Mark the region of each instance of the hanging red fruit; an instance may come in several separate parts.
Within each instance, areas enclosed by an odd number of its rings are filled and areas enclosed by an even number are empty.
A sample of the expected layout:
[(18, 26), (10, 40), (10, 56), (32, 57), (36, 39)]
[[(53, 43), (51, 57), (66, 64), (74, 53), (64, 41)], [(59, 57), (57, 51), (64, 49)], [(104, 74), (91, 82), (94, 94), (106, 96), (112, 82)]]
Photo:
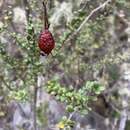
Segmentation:
[(42, 54), (44, 54), (49, 55), (54, 47), (55, 47), (55, 42), (53, 37), (51, 33), (48, 29), (45, 29), (40, 35), (38, 43), (39, 45), (39, 47), (42, 52)]
[(49, 26), (47, 14), (46, 6), (44, 2), (43, 1), (44, 13), (44, 21), (45, 25), (44, 23), (44, 29), (41, 33), (39, 37), (38, 44), (41, 51), (41, 54), (44, 55), (49, 55), (54, 47), (55, 47), (55, 42), (53, 37), (50, 31), (49, 30)]

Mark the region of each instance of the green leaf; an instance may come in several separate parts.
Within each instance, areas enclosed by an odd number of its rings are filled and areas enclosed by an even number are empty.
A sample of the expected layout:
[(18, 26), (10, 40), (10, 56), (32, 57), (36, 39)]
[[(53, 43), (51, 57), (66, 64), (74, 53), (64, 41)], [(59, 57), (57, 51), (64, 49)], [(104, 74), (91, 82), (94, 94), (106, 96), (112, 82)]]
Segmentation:
[(69, 112), (73, 112), (74, 111), (74, 107), (71, 105), (67, 105), (66, 110)]

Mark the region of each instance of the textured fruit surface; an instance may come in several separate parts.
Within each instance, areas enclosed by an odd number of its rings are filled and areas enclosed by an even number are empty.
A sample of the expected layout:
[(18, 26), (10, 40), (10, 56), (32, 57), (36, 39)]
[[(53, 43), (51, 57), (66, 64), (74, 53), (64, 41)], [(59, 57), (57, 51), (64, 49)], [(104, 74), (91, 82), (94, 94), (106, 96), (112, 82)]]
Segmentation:
[(52, 50), (55, 46), (55, 42), (53, 37), (51, 33), (48, 29), (45, 29), (40, 35), (38, 43), (39, 45), (40, 50), (44, 53), (48, 55), (49, 55), (49, 52), (50, 54)]

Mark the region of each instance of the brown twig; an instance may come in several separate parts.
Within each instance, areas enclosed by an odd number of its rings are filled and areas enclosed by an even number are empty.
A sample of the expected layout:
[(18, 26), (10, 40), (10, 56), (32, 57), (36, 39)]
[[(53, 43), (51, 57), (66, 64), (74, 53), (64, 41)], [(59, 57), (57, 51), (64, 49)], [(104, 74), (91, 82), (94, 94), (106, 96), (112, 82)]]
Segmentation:
[(47, 11), (46, 5), (44, 1), (41, 3), (43, 4), (44, 12), (44, 28), (47, 29), (49, 28), (48, 16)]

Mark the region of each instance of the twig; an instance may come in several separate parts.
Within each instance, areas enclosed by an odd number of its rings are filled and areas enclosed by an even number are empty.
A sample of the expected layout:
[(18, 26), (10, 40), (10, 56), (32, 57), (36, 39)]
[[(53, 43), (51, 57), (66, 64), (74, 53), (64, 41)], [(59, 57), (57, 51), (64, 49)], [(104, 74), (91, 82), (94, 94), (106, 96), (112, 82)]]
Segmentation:
[(70, 114), (68, 118), (68, 120), (72, 120), (71, 119), (76, 112), (76, 110)]
[(28, 118), (28, 117), (26, 113), (23, 108), (19, 102), (17, 102), (17, 105), (19, 109), (22, 116), (26, 118)]
[(90, 13), (85, 19), (74, 33), (73, 35), (75, 35), (79, 33), (79, 32), (83, 27), (86, 23), (93, 15), (95, 13), (106, 6), (110, 1), (111, 3), (111, 0), (108, 0), (106, 1), (102, 4), (90, 12)]
[(48, 19), (47, 11), (45, 2), (44, 1), (42, 2), (44, 9), (44, 28), (47, 29), (49, 28), (49, 24)]
[(89, 20), (96, 12), (105, 7), (108, 3), (112, 1), (113, 0), (108, 0), (106, 1), (102, 4), (90, 12), (90, 13), (84, 20), (81, 24), (73, 33), (66, 37), (66, 38), (63, 42), (62, 46), (59, 50), (63, 47), (65, 43), (73, 39), (80, 31)]
[(35, 78), (35, 84), (36, 82), (34, 89), (34, 95), (33, 108), (34, 113), (33, 114), (33, 120), (34, 130), (37, 130), (37, 96), (38, 92), (37, 79), (37, 75)]
[(10, 91), (14, 91), (16, 89), (11, 88), (9, 84), (8, 86), (8, 84), (4, 79), (4, 77), (0, 75), (0, 79), (2, 83), (3, 81), (3, 83)]

